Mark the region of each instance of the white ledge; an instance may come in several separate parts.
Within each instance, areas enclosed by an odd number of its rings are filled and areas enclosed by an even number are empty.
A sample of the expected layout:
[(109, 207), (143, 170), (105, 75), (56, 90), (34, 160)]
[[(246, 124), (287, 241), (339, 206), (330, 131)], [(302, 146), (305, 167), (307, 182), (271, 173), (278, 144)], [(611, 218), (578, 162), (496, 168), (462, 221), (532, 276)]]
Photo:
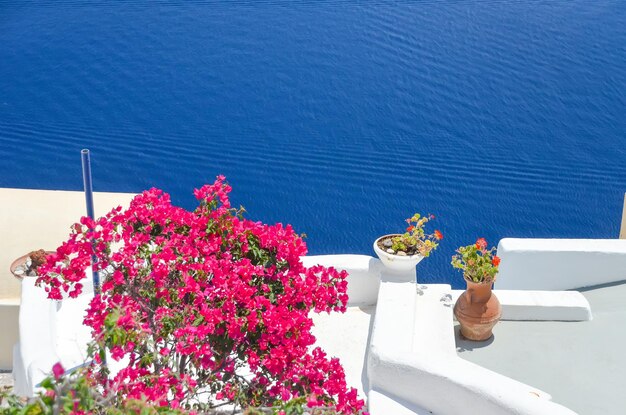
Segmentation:
[(537, 290), (567, 290), (626, 280), (626, 240), (614, 239), (543, 239), (521, 238), (506, 238), (501, 240), (498, 246), (498, 255), (501, 259), (498, 276), (494, 287), (500, 289)]
[(380, 275), (382, 267), (380, 261), (370, 256), (353, 254), (345, 254), (341, 255), (331, 255), (305, 256), (301, 257), (302, 262), (307, 268), (316, 265), (321, 265), (327, 267), (332, 267), (340, 271), (345, 270), (349, 273), (347, 279), (348, 283), (347, 293), (349, 298), (348, 302), (348, 306), (368, 306), (376, 304), (380, 280)]
[[(591, 309), (588, 300), (578, 291), (534, 291), (512, 290), (493, 290), (502, 306), (502, 320), (535, 321), (588, 321), (592, 319)], [(464, 290), (453, 290), (451, 295), (454, 303)]]

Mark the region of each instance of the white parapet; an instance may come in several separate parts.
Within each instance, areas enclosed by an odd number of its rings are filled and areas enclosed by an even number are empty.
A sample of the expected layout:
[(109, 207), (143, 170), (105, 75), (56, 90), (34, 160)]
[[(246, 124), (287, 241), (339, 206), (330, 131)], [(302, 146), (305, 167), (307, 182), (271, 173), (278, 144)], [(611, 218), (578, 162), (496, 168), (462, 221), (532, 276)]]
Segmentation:
[(374, 318), (382, 268), (379, 260), (367, 255), (347, 255), (338, 255), (306, 256), (301, 258), (304, 265), (308, 267), (320, 265), (347, 272), (348, 310), (344, 313), (310, 313), (315, 325), (311, 330), (316, 338), (316, 346), (320, 346), (330, 356), (339, 358), (345, 372), (347, 384), (357, 389), (360, 398), (366, 399), (369, 385), (365, 364), (369, 343), (370, 328)]
[(18, 327), (19, 303), (19, 298), (8, 298), (6, 299), (0, 299), (0, 369), (5, 370), (10, 370), (12, 367), (12, 357), (10, 352), (12, 349), (17, 339)]
[(375, 305), (377, 300), (381, 272), (382, 266), (379, 260), (367, 255), (345, 254), (343, 255), (330, 255), (308, 256), (301, 257), (302, 262), (306, 267), (310, 267), (314, 265), (321, 265), (327, 267), (332, 267), (338, 270), (344, 270), (348, 272), (347, 280), (348, 284), (347, 293), (349, 298), (348, 302), (348, 306), (364, 306)]
[(86, 314), (86, 310), (93, 296), (93, 288), (86, 279), (85, 284), (85, 291), (77, 299), (67, 298), (61, 301), (49, 300), (43, 288), (35, 286), (35, 278), (25, 278), (22, 282), (22, 299), (19, 316), (19, 333), (20, 341), (15, 345), (13, 360), (13, 375), (15, 382), (14, 392), (20, 396), (33, 397), (38, 385), (44, 378), (50, 374), (52, 366), (57, 362), (61, 362), (64, 367), (69, 369), (87, 362), (87, 345), (91, 339), (90, 328), (82, 324)]
[(453, 301), (449, 285), (420, 285), (410, 282), (411, 278), (400, 280), (395, 275), (391, 278), (383, 271), (380, 287), (376, 315), (372, 331), (368, 359), (368, 374), (370, 382), (369, 409), (372, 415), (400, 415), (423, 414), (455, 415), (468, 412), (485, 415), (556, 415), (575, 414), (571, 410), (553, 402), (549, 394), (464, 360), (456, 355), (452, 311)]
[(495, 284), (496, 289), (522, 290), (566, 290), (626, 280), (626, 240), (616, 239), (550, 239), (506, 238), (501, 240), (498, 246), (498, 256), (502, 257), (497, 280)]

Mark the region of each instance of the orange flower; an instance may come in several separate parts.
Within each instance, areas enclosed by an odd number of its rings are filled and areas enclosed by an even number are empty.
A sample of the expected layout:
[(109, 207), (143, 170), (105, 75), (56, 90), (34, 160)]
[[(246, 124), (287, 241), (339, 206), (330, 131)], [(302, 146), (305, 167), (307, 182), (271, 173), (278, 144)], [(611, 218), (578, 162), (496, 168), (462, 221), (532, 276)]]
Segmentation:
[(439, 240), (443, 239), (443, 235), (439, 230), (435, 230), (434, 233), (435, 238)]
[(494, 255), (492, 259), (492, 262), (493, 266), (498, 267), (501, 261), (501, 259), (497, 256)]
[(482, 250), (486, 249), (487, 245), (487, 241), (483, 238), (479, 238), (476, 242), (476, 248)]
[(405, 229), (407, 230), (405, 231), (410, 232), (414, 230), (414, 226), (410, 226)]

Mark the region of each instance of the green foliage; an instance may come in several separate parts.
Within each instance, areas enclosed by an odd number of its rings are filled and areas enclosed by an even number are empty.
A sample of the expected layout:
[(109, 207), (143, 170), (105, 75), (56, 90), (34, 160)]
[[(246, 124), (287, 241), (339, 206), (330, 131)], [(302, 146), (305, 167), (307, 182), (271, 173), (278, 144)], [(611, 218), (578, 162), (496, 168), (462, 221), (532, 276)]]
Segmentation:
[[(190, 410), (173, 409), (137, 399), (119, 400), (115, 399), (109, 394), (101, 393), (90, 379), (84, 369), (79, 369), (73, 373), (56, 378), (50, 377), (43, 380), (41, 384), (43, 389), (36, 397), (29, 400), (24, 399), (10, 393), (10, 388), (0, 389), (0, 403), (5, 406), (0, 408), (0, 415), (63, 415), (78, 414), (113, 415), (190, 415)], [(243, 415), (338, 415), (334, 409), (322, 407), (310, 408), (306, 405), (307, 401), (303, 396), (279, 404), (271, 408), (247, 408), (243, 410)], [(205, 410), (195, 408), (194, 413), (202, 415), (224, 415), (233, 411)]]
[(456, 250), (457, 254), (452, 257), (451, 265), (456, 269), (463, 271), (464, 278), (469, 281), (480, 283), (494, 283), (498, 271), (498, 267), (501, 259), (495, 255), (496, 251), (495, 247), (487, 249), (487, 243), (485, 239), (479, 238), (475, 244), (460, 247)]
[(27, 400), (11, 394), (6, 390), (0, 392), (0, 402), (7, 406), (0, 408), (0, 415), (56, 415), (83, 414), (106, 415), (156, 415), (160, 414), (167, 415), (180, 415), (187, 414), (187, 412), (153, 405), (149, 402), (132, 399), (121, 401), (100, 392), (88, 377), (84, 369), (79, 369), (72, 374), (56, 377), (48, 377), (41, 382), (42, 391), (34, 398)]
[(424, 228), (427, 223), (435, 218), (434, 215), (427, 215), (423, 216), (416, 212), (411, 218), (406, 219), (408, 226), (405, 233), (390, 238), (392, 243), (391, 248), (395, 253), (403, 252), (409, 255), (414, 255), (418, 254), (423, 256), (428, 257), (432, 251), (438, 247), (438, 243), (443, 237), (440, 231), (436, 230), (431, 234), (426, 234)]

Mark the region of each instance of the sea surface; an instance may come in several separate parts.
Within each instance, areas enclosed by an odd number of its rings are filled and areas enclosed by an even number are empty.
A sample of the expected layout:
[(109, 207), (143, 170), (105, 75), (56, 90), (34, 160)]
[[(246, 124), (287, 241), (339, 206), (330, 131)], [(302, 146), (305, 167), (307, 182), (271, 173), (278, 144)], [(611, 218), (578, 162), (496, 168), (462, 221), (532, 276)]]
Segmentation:
[(404, 219), (416, 212), (436, 214), (435, 227), (445, 234), (439, 249), (417, 267), (421, 282), (449, 282), (461, 287), (463, 278), (448, 265), (455, 248), (485, 237), (494, 245), (503, 237), (617, 238), (626, 184), (626, 1), (577, 0), (557, 1), (351, 1), (347, 0), (165, 1), (0, 1), (0, 187), (81, 190), (80, 149), (91, 149), (95, 191), (137, 192), (155, 186), (169, 192), (177, 205), (194, 208), (193, 189), (224, 173), (233, 187), (233, 203), (245, 205), (251, 219), (292, 224), (298, 232), (306, 233), (310, 253), (373, 253), (372, 244), (376, 236), (404, 230)]

